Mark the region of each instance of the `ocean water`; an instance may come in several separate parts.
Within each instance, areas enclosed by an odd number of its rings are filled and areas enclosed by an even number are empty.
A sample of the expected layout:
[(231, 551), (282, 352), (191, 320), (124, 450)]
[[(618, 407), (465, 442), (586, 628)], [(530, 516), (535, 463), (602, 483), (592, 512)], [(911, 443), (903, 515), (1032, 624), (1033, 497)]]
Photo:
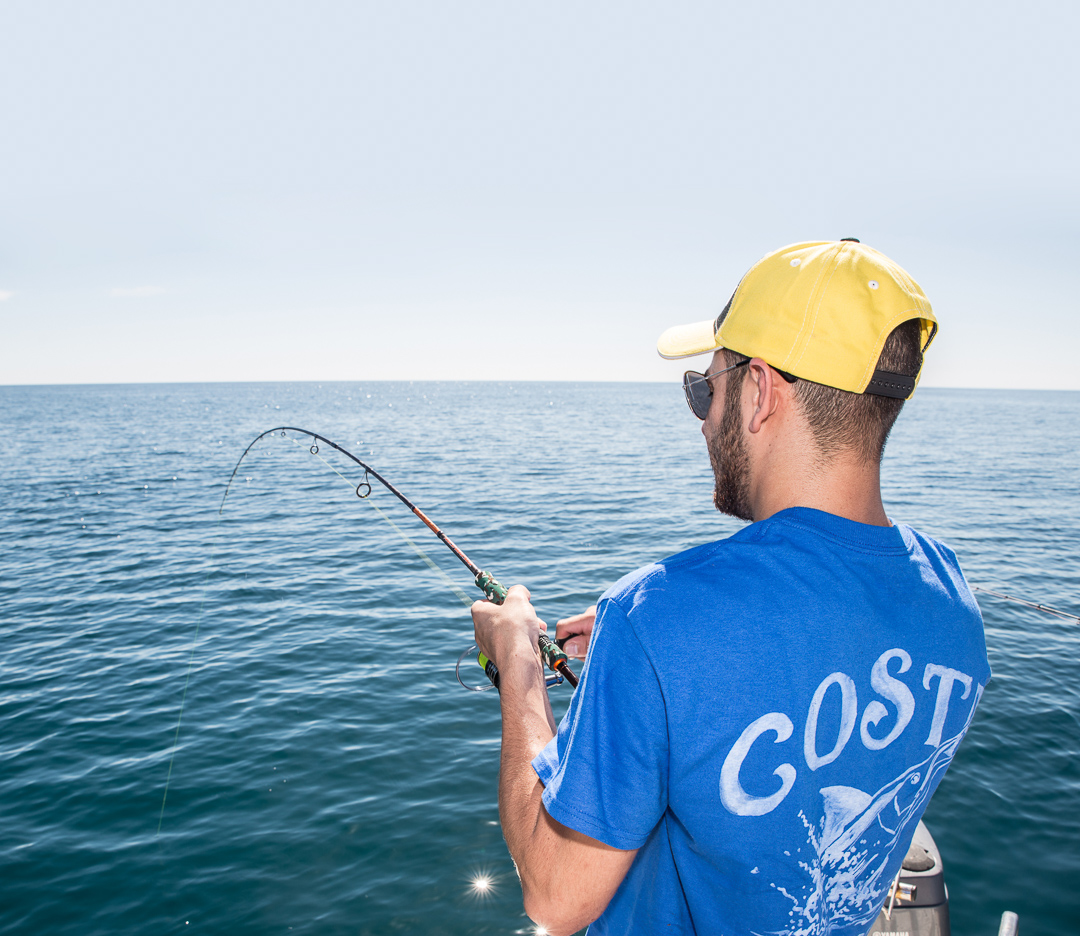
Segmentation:
[[(471, 643), (471, 576), (432, 535), (380, 486), (367, 501), (353, 493), (364, 473), (323, 446), (315, 457), (300, 436), (266, 438), (245, 458), (219, 515), (225, 482), (244, 447), (263, 430), (287, 424), (319, 431), (368, 461), (428, 513), (475, 561), (506, 583), (525, 582), (548, 622), (582, 609), (623, 573), (645, 562), (734, 531), (739, 524), (712, 511), (708, 462), (698, 427), (674, 384), (339, 383), (0, 387), (0, 932), (53, 934), (459, 934), (532, 932), (497, 822), (498, 704), (494, 693), (467, 693), (455, 680), (455, 661)], [(1023, 936), (1080, 932), (1080, 625), (980, 594), (994, 676), (964, 746), (925, 816), (945, 858), (954, 934), (994, 934), (1003, 909), (1018, 911)], [(922, 390), (901, 417), (886, 455), (882, 480), (889, 514), (944, 540), (957, 551), (971, 582), (1080, 613), (1080, 393)], [(381, 509), (440, 568), (433, 572), (373, 507)], [(565, 686), (551, 689), (557, 716), (570, 698)], [(467, 660), (466, 679), (483, 678)]]

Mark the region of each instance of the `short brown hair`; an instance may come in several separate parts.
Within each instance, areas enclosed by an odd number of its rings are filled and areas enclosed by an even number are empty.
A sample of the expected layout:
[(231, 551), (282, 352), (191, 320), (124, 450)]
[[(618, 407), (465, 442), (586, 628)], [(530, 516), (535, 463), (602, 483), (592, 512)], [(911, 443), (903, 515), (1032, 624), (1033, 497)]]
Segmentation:
[[(861, 394), (837, 389), (801, 379), (792, 386), (794, 399), (809, 423), (815, 440), (824, 454), (830, 456), (844, 449), (852, 449), (863, 463), (877, 463), (881, 460), (887, 439), (905, 401), (868, 393)], [(917, 318), (903, 323), (891, 332), (878, 359), (878, 369), (915, 378), (922, 366), (921, 325)]]

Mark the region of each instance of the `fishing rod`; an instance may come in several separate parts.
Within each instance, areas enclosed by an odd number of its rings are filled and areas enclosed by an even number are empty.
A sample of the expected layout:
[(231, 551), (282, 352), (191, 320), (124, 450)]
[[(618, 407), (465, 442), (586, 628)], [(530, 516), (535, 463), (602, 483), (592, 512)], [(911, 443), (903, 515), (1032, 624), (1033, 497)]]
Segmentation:
[[(219, 510), (221, 514), (232, 483), (246, 455), (263, 438), (279, 432), (282, 437), (291, 438), (286, 434), (292, 432), (313, 438), (309, 450), (312, 455), (319, 455), (319, 441), (324, 443), (348, 458), (365, 470), (364, 478), (356, 485), (355, 492), (363, 500), (371, 495), (372, 487), (369, 477), (375, 479), (397, 498), (439, 538), (474, 576), (474, 582), (491, 602), (502, 605), (508, 592), (491, 574), (479, 567), (422, 511), (397, 488), (375, 469), (335, 442), (311, 430), (288, 426), (279, 426), (262, 433), (249, 444), (240, 457), (227, 484)], [(577, 687), (578, 679), (569, 665), (567, 656), (556, 642), (542, 632), (537, 641), (542, 660), (554, 673), (563, 678), (573, 687)], [(499, 687), (499, 674), (495, 663), (480, 652), (476, 659), (494, 687)]]
[(1014, 602), (1030, 608), (1063, 618), (1080, 624), (1080, 616), (1059, 610), (1046, 605), (992, 590), (972, 585), (970, 587), (972, 591), (987, 594), (1000, 599)]

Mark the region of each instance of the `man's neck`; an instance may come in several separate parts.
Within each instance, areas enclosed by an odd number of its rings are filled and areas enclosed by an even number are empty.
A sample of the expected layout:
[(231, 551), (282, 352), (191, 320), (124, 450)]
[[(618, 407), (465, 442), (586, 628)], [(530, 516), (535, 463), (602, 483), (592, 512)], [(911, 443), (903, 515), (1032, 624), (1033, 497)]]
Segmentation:
[(880, 490), (880, 467), (878, 463), (866, 464), (847, 452), (825, 457), (813, 449), (802, 448), (797, 456), (785, 458), (770, 458), (759, 476), (764, 480), (751, 490), (751, 504), (755, 521), (765, 519), (782, 510), (791, 507), (806, 507), (819, 510), (861, 523), (879, 526), (891, 526), (883, 506)]
[(753, 358), (741, 385), (739, 402), (744, 429), (743, 445), (749, 466), (748, 500), (754, 520), (763, 520), (783, 509), (799, 506), (817, 509), (860, 523), (881, 526), (890, 525), (881, 500), (879, 463), (860, 460), (854, 449), (847, 447), (831, 452), (823, 451), (805, 417), (794, 400), (792, 389), (764, 362)]

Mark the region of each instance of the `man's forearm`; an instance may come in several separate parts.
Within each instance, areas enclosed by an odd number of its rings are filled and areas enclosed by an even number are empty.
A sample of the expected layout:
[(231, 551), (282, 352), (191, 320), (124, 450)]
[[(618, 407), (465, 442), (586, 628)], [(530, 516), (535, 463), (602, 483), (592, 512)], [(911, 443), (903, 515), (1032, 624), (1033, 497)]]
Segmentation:
[(530, 847), (536, 839), (535, 835), (542, 810), (541, 794), (543, 789), (531, 765), (532, 760), (555, 734), (556, 727), (545, 684), (542, 665), (538, 653), (521, 650), (500, 663), (500, 698), (502, 713), (502, 738), (499, 781), (499, 810), (503, 834), (522, 879), (523, 887), (530, 883)]
[(499, 666), (502, 725), (499, 790), (500, 818), (504, 836), (521, 880), (526, 913), (554, 936), (576, 933), (602, 913), (630, 867), (636, 851), (621, 851), (558, 823), (548, 813), (542, 802), (543, 787), (530, 763), (555, 734), (556, 727), (545, 684), (543, 667), (537, 647), (537, 638), (542, 625), (532, 609), (526, 588), (514, 585), (502, 607), (488, 602), (476, 602), (472, 609), (477, 642), (483, 652)]

